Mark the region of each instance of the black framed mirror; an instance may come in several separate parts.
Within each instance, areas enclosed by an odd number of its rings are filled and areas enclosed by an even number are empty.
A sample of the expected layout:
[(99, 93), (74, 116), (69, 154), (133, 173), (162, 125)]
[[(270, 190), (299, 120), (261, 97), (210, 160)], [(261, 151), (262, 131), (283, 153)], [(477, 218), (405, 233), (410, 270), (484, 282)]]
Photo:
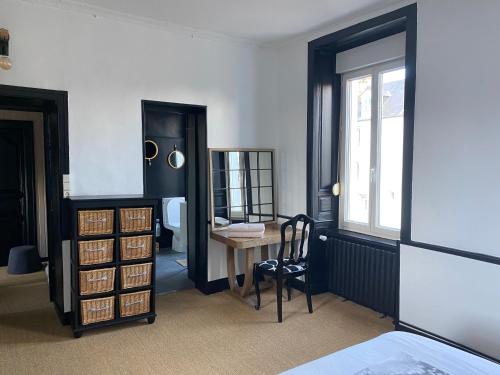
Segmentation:
[(170, 166), (171, 168), (175, 169), (179, 169), (183, 167), (185, 163), (185, 154), (178, 150), (176, 146), (174, 146), (174, 150), (169, 153), (167, 157), (167, 162)]
[(222, 229), (232, 223), (238, 223), (247, 222), (251, 223), (276, 221), (276, 201), (274, 167), (274, 150), (252, 149), (210, 149), (211, 200), (212, 204), (211, 217), (213, 230)]
[(145, 158), (148, 162), (149, 165), (151, 165), (151, 161), (157, 157), (159, 151), (157, 143), (151, 140), (147, 139), (144, 143), (145, 143)]

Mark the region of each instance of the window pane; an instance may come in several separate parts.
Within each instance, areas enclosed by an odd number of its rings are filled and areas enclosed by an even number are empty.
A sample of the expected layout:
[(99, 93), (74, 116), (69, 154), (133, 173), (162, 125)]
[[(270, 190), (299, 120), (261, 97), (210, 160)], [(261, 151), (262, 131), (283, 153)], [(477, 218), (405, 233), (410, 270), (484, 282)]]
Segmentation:
[(271, 204), (267, 204), (269, 205), (261, 205), (261, 220), (264, 221), (269, 221), (273, 220), (273, 205)]
[(403, 148), (404, 112), (404, 87), (405, 69), (399, 69), (382, 73), (380, 81), (380, 104), (381, 112), (380, 135), (380, 167), (378, 224), (381, 226), (400, 230), (401, 212), (402, 170)]
[(272, 186), (272, 171), (270, 170), (261, 170), (259, 171), (260, 177), (260, 181), (259, 179), (260, 185), (261, 187), (266, 186)]
[(245, 179), (244, 171), (242, 171), (242, 160), (240, 152), (228, 152), (228, 158), (230, 194), (230, 201), (232, 207), (241, 207), (244, 203), (243, 199), (244, 195)]
[(254, 204), (259, 204), (259, 188), (256, 187), (251, 189), (252, 191), (251, 199)]
[(347, 80), (347, 92), (346, 101), (348, 113), (346, 128), (347, 133), (346, 146), (347, 155), (346, 172), (346, 220), (361, 223), (368, 223), (369, 219), (370, 164), (371, 115), (371, 88), (372, 82), (371, 75), (357, 79)]
[(236, 189), (230, 189), (230, 199), (231, 207), (235, 208), (235, 210), (240, 209), (241, 209), (244, 203), (243, 198), (245, 191), (246, 190), (238, 188)]

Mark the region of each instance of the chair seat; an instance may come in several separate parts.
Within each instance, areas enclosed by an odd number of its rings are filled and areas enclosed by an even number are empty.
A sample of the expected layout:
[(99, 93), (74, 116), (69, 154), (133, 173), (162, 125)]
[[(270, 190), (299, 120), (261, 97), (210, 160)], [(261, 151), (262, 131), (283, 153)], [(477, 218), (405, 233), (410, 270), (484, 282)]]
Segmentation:
[[(299, 272), (306, 270), (305, 263), (304, 261), (300, 261), (296, 263), (288, 263), (291, 261), (287, 258), (284, 258), (283, 273), (284, 274)], [(258, 267), (271, 272), (275, 272), (278, 265), (278, 259), (269, 259), (258, 264)]]

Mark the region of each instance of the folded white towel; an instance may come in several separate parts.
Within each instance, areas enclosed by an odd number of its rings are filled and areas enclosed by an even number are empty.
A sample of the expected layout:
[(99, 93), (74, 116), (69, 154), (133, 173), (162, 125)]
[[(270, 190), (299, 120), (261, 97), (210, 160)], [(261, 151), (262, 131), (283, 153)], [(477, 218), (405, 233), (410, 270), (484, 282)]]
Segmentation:
[(218, 225), (225, 226), (229, 224), (229, 220), (225, 219), (226, 218), (218, 217), (216, 216), (214, 219), (215, 224)]
[(264, 231), (256, 232), (250, 232), (246, 231), (244, 232), (228, 231), (227, 234), (228, 237), (233, 238), (262, 238), (264, 235)]
[(262, 223), (238, 223), (236, 224), (232, 224), (227, 227), (228, 232), (263, 232), (265, 231), (265, 225)]

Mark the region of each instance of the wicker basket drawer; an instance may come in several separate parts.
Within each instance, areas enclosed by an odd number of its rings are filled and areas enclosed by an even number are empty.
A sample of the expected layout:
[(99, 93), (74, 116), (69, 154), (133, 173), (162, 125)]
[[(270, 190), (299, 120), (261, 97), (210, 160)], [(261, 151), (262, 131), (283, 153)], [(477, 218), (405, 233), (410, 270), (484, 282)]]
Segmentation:
[(152, 235), (143, 236), (125, 237), (120, 238), (120, 254), (121, 260), (128, 260), (137, 259), (148, 258), (152, 256)]
[(150, 285), (151, 283), (151, 277), (152, 263), (145, 263), (141, 264), (138, 264), (126, 266), (121, 266), (121, 288), (124, 289)]
[(146, 290), (148, 291), (144, 291), (133, 293), (124, 294), (120, 295), (120, 316), (124, 317), (143, 314), (150, 312), (150, 296), (151, 290)]
[(81, 306), (81, 324), (84, 325), (95, 323), (103, 321), (114, 320), (114, 305), (115, 297), (107, 297), (96, 299), (84, 300), (80, 302)]
[(79, 210), (78, 213), (78, 235), (83, 236), (109, 234), (113, 233), (114, 214), (114, 210)]
[(120, 208), (120, 232), (135, 232), (148, 231), (152, 229), (152, 208)]
[(80, 279), (80, 295), (87, 295), (108, 292), (114, 290), (115, 268), (107, 268), (94, 270), (84, 271), (79, 271)]
[(114, 239), (103, 239), (105, 240), (81, 241), (78, 242), (79, 258), (79, 265), (89, 265), (106, 263), (114, 261), (113, 260)]

